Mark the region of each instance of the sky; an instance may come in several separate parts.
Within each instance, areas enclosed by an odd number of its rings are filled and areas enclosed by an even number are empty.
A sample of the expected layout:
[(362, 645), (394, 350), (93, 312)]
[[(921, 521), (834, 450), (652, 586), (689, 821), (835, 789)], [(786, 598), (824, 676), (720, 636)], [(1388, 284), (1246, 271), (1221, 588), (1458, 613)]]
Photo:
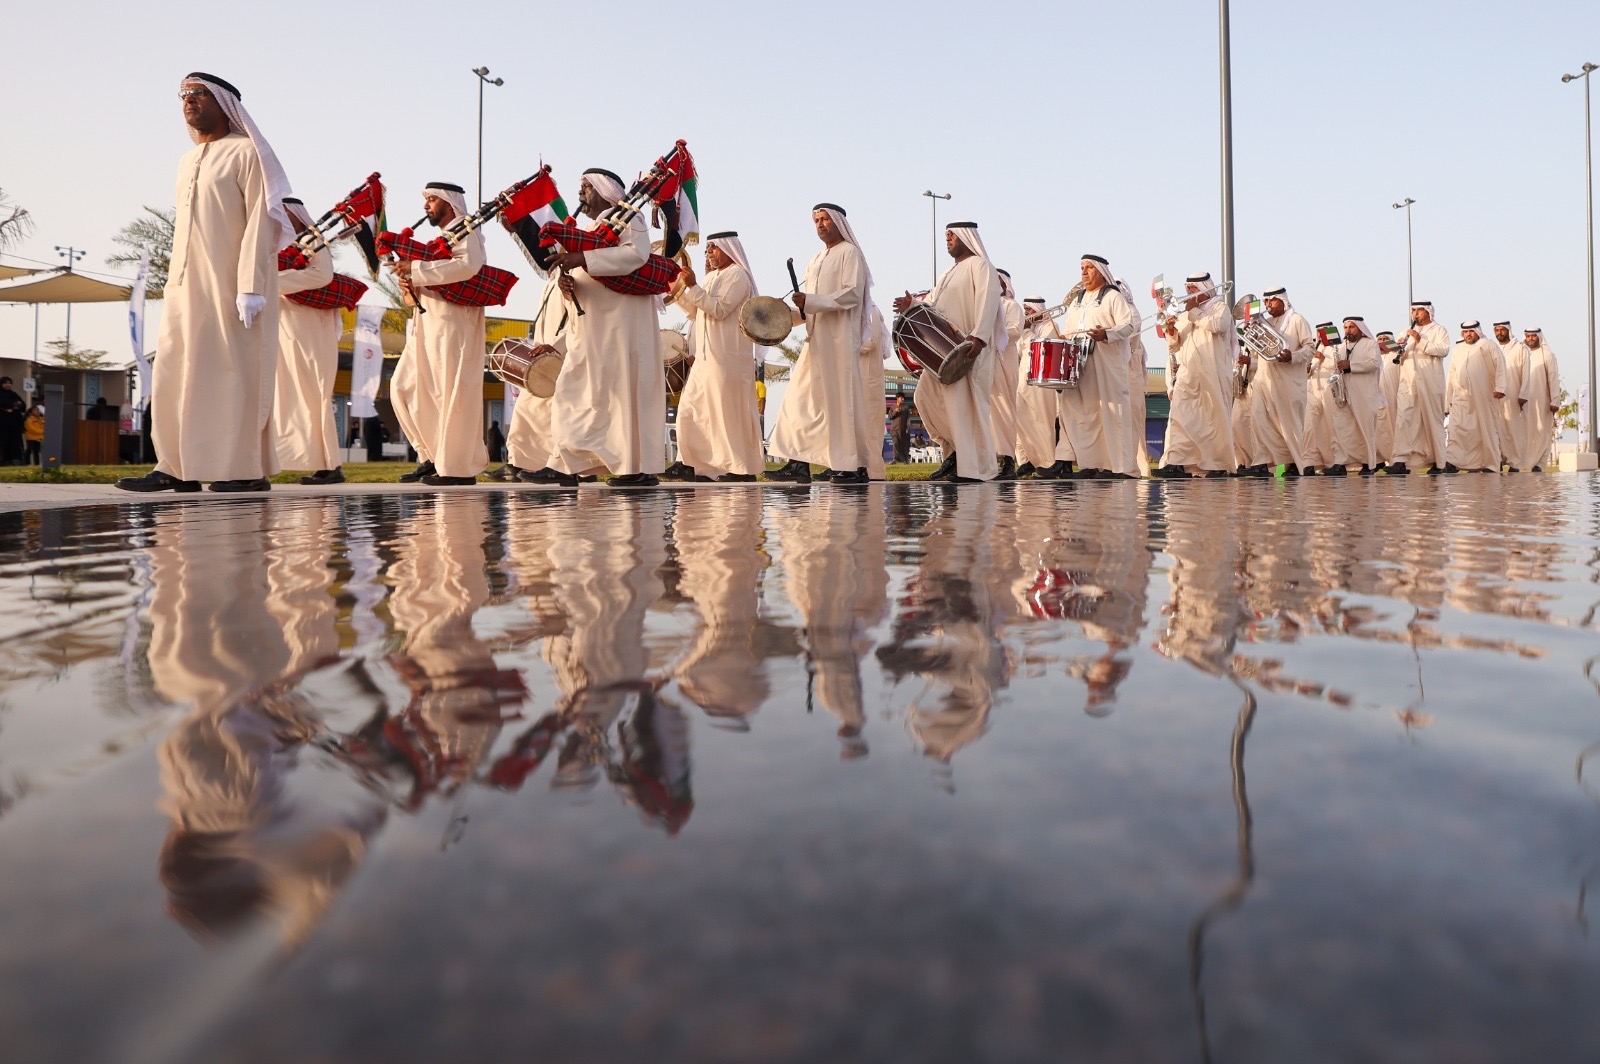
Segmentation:
[[(1010, 270), (1021, 295), (1060, 301), (1086, 251), (1106, 256), (1150, 312), (1150, 278), (1220, 270), (1218, 8), (1211, 2), (1087, 3), (757, 4), (710, 1), (668, 12), (655, 3), (556, 8), (490, 0), (460, 7), (419, 2), (198, 5), (152, 0), (137, 6), (91, 1), (10, 5), (0, 77), (0, 189), (35, 216), (36, 231), (15, 255), (55, 265), (57, 244), (88, 250), (79, 268), (110, 274), (111, 235), (147, 206), (171, 206), (177, 159), (190, 148), (175, 93), (183, 73), (202, 69), (234, 82), (312, 213), (319, 213), (374, 170), (383, 172), (394, 226), (419, 216), (423, 183), (447, 179), (476, 192), (478, 65), (506, 82), (484, 91), (484, 194), (490, 195), (547, 161), (570, 203), (582, 169), (598, 165), (631, 177), (683, 138), (699, 166), (703, 229), (740, 231), (763, 292), (786, 292), (785, 258), (802, 266), (819, 247), (808, 214), (818, 200), (844, 204), (873, 272), (877, 302), (931, 285), (934, 260), (928, 191), (952, 194), (938, 220), (974, 219), (996, 263)], [(1402, 326), (1408, 300), (1405, 214), (1390, 204), (1413, 197), (1415, 290), (1452, 330), (1466, 317), (1542, 325), (1573, 394), (1587, 373), (1583, 88), (1559, 78), (1600, 57), (1600, 4), (1536, 1), (1517, 4), (1358, 1), (1338, 4), (1233, 3), (1231, 15), (1236, 267), (1242, 292), (1287, 286), (1292, 304), (1312, 322), (1360, 314), (1378, 329)], [(73, 343), (129, 355), (123, 304), (76, 309)], [(489, 261), (523, 275), (505, 313), (531, 318), (541, 286), (503, 232), (490, 228)], [(0, 306), (0, 353), (26, 358), (35, 343), (33, 309)], [(40, 344), (65, 335), (65, 307), (40, 311)]]

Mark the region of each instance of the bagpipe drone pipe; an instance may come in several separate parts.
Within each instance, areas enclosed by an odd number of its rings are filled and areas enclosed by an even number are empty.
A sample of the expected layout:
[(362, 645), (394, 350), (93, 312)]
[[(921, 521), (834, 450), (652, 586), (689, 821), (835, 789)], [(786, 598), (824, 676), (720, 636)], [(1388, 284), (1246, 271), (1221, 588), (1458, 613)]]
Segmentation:
[[(354, 237), (360, 246), (370, 272), (376, 277), (378, 261), (373, 230), (368, 220), (382, 214), (384, 203), (384, 192), (379, 173), (375, 172), (310, 225), (300, 229), (294, 241), (278, 253), (279, 271), (306, 269), (310, 264), (309, 257), (348, 237)], [(353, 309), (367, 289), (368, 285), (348, 275), (336, 274), (329, 284), (317, 289), (289, 294), (287, 298), (301, 305), (317, 309)]]
[(620, 201), (600, 216), (594, 229), (581, 229), (574, 218), (543, 224), (531, 246), (521, 232), (514, 231), (527, 252), (539, 266), (552, 261), (556, 245), (568, 251), (587, 251), (618, 247), (630, 223), (647, 209), (660, 211), (666, 236), (662, 253), (652, 252), (642, 266), (628, 275), (593, 278), (610, 290), (630, 295), (656, 295), (666, 293), (682, 269), (672, 260), (682, 248), (682, 238), (678, 231), (677, 194), (685, 179), (694, 174), (693, 162), (682, 139), (665, 156), (657, 159), (648, 172), (632, 186)]
[[(415, 238), (413, 225), (397, 233), (386, 231), (377, 234), (376, 247), (378, 254), (412, 261), (438, 261), (451, 258), (455, 250), (470, 235), (516, 202), (517, 193), (537, 180), (544, 170), (531, 177), (515, 183), (470, 215), (454, 219), (438, 237), (424, 243)], [(503, 305), (519, 277), (507, 270), (485, 265), (472, 277), (461, 281), (425, 287), (450, 303), (467, 306), (486, 306)], [(415, 223), (419, 227), (426, 218)]]

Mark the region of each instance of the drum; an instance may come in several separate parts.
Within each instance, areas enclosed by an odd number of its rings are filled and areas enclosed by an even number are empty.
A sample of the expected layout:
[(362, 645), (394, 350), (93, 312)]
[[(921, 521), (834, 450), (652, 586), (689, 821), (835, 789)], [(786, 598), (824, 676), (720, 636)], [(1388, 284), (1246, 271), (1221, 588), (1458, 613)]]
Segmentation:
[(946, 318), (927, 303), (917, 302), (895, 317), (892, 330), (892, 342), (901, 360), (914, 375), (920, 376), (919, 368), (931, 371), (942, 384), (951, 385), (960, 381), (970, 372), (975, 361), (973, 346)]
[(778, 346), (787, 338), (793, 327), (792, 309), (783, 300), (765, 296), (750, 297), (741, 307), (738, 316), (738, 325), (741, 332), (754, 343), (761, 346)]
[(671, 395), (680, 394), (685, 386), (692, 362), (690, 355), (688, 337), (684, 334), (672, 329), (661, 329), (661, 345), (667, 392)]
[(1084, 363), (1094, 347), (1093, 338), (1080, 334), (1066, 338), (1038, 338), (1030, 342), (1027, 383), (1032, 386), (1050, 388), (1058, 390), (1078, 387)]
[(563, 363), (563, 356), (552, 350), (534, 354), (532, 341), (521, 338), (508, 338), (497, 343), (489, 355), (489, 371), (503, 382), (521, 389), (539, 398), (548, 398), (553, 395), (557, 379)]

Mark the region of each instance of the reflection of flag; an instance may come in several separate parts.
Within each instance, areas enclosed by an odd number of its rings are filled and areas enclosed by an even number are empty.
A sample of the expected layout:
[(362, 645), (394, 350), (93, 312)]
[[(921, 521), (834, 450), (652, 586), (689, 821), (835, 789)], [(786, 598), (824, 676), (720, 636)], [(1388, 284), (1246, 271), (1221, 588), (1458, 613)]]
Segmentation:
[(1341, 336), (1337, 327), (1331, 323), (1326, 323), (1318, 326), (1318, 332), (1319, 340), (1326, 346), (1332, 346), (1338, 344), (1341, 340)]

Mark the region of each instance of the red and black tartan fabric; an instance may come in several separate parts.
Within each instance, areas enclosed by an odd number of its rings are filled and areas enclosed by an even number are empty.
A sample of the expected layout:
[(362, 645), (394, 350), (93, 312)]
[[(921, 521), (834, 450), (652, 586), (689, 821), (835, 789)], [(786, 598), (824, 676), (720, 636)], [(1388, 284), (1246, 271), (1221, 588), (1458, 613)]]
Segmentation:
[(368, 286), (362, 282), (347, 275), (335, 274), (332, 282), (322, 288), (289, 294), (287, 298), (301, 305), (316, 309), (354, 309)]
[(377, 252), (381, 255), (394, 254), (407, 261), (437, 261), (452, 258), (453, 251), (443, 237), (437, 237), (425, 243), (414, 239), (410, 228), (397, 233), (386, 231), (380, 232), (376, 239)]
[(309, 260), (300, 248), (293, 243), (280, 250), (278, 254), (278, 267), (279, 271), (303, 269), (309, 267)]
[(442, 285), (424, 286), (426, 290), (453, 304), (482, 307), (504, 305), (510, 291), (520, 278), (509, 271), (486, 265), (474, 276), (465, 280)]
[[(612, 291), (622, 294), (651, 296), (666, 293), (681, 270), (678, 264), (660, 254), (652, 253), (643, 266), (628, 275), (593, 278)], [(545, 245), (559, 242), (564, 248), (574, 251), (596, 250), (617, 247), (620, 242), (618, 235), (605, 224), (590, 230), (580, 229), (573, 218), (566, 221), (545, 223), (540, 232), (540, 244)]]

